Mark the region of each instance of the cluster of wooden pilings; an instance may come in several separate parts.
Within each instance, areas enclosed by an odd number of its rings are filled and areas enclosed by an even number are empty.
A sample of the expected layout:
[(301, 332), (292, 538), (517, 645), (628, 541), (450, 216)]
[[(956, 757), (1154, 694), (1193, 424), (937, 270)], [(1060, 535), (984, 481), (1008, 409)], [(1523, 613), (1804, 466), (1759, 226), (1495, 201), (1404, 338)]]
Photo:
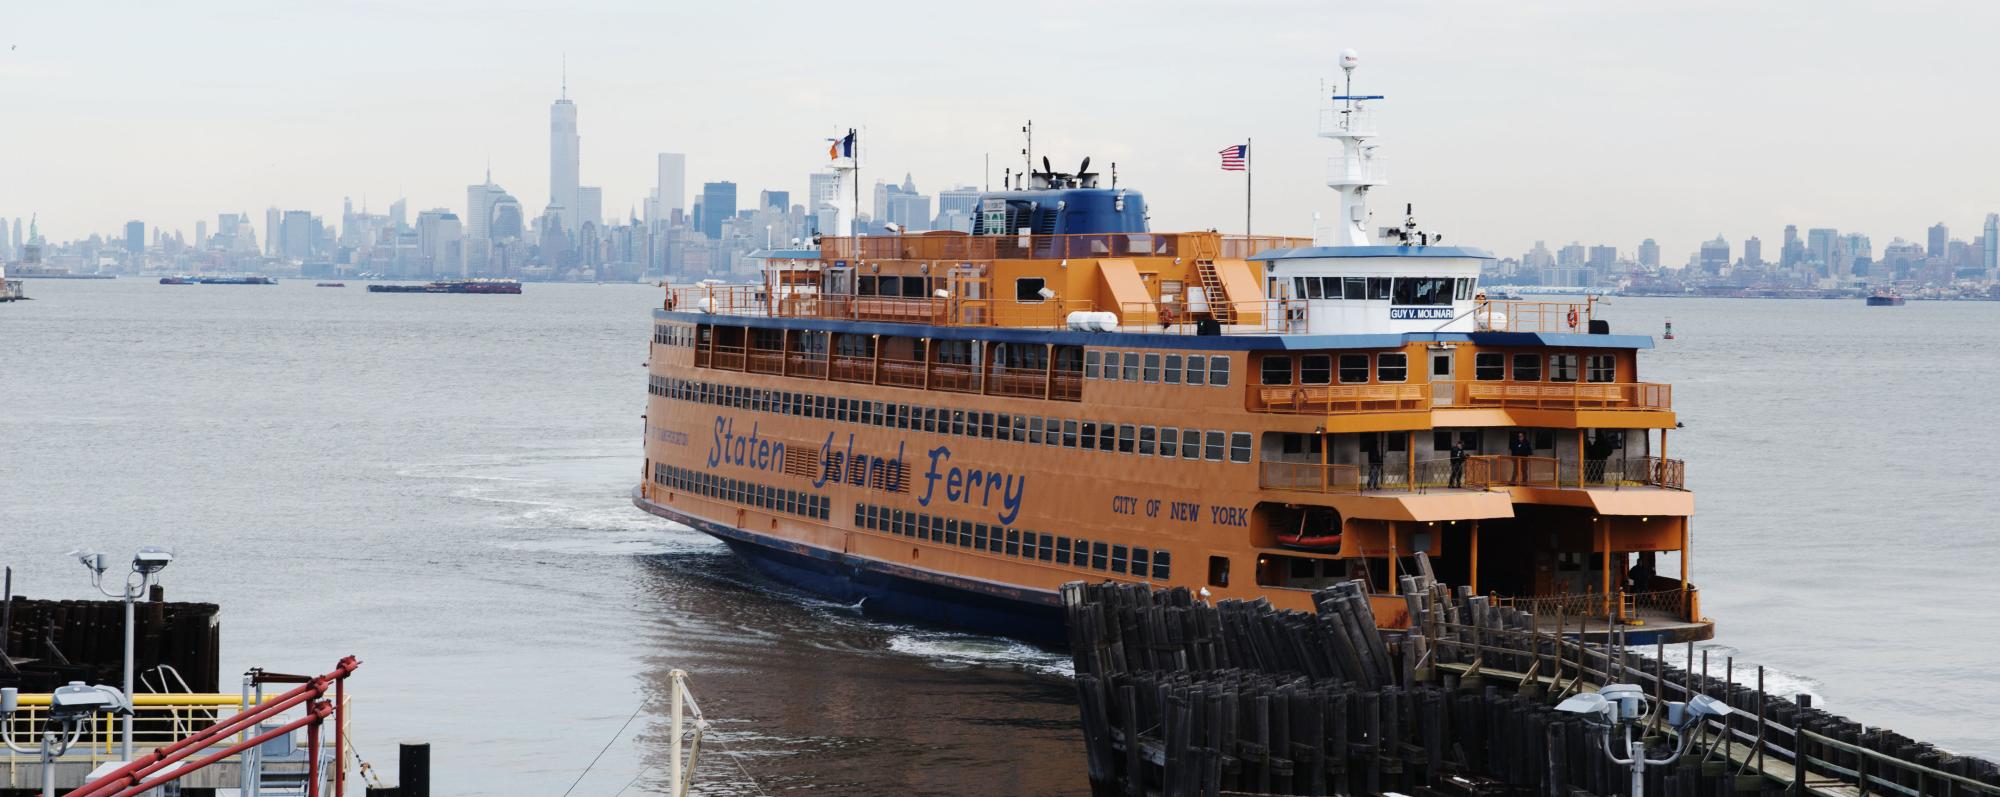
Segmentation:
[[(1417, 579), (1405, 585), (1416, 621), (1410, 631), (1381, 633), (1359, 581), (1320, 591), (1315, 612), (1277, 611), (1263, 601), (1198, 602), (1184, 589), (1153, 591), (1143, 586), (1070, 584), (1064, 591), (1093, 794), (1186, 797), (1231, 794), (1412, 794), (1629, 795), (1628, 773), (1604, 754), (1602, 732), (1552, 706), (1563, 697), (1607, 683), (1637, 683), (1661, 701), (1681, 701), (1698, 692), (1729, 702), (1737, 714), (1697, 729), (1690, 751), (1675, 765), (1647, 769), (1646, 793), (1679, 795), (1770, 794), (2000, 795), (2000, 769), (1982, 759), (1961, 757), (1734, 682), (1748, 675), (1726, 665), (1713, 674), (1685, 671), (1634, 650), (1568, 641), (1549, 622)], [(1655, 725), (1650, 755), (1667, 756), (1673, 740)]]
[[(24, 692), (44, 692), (74, 680), (117, 685), (122, 679), (125, 625), (122, 600), (33, 600), (16, 596), (0, 604), (0, 686), (13, 686)], [(185, 603), (146, 600), (135, 604), (135, 671), (156, 684), (153, 690), (137, 684), (137, 691), (217, 691), (219, 675), (219, 606), (211, 603)], [(156, 667), (164, 664), (174, 669), (180, 679), (161, 685)]]

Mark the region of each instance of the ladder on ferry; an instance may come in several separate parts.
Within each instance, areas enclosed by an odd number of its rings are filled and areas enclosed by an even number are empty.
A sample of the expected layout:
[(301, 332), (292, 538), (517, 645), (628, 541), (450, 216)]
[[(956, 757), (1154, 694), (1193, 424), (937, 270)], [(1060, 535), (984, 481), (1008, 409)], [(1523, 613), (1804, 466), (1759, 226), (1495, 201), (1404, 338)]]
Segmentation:
[(1233, 324), (1236, 319), (1235, 309), (1217, 272), (1213, 259), (1204, 258), (1196, 261), (1197, 274), (1203, 290), (1204, 299), (1211, 317), (1223, 324)]

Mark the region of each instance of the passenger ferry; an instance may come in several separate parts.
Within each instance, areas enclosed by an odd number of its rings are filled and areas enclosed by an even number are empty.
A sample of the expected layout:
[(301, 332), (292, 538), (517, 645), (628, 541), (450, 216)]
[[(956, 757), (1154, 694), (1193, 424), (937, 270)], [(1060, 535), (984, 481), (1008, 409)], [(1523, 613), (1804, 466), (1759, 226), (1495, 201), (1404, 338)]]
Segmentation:
[[(1319, 134), (1334, 145), (1326, 182), (1339, 196), (1339, 223), (1306, 239), (1149, 230), (1144, 195), (1088, 172), (1035, 171), (981, 197), (973, 231), (821, 238), (816, 249), (765, 251), (759, 284), (670, 286), (654, 315), (643, 481), (632, 496), (640, 508), (720, 538), (763, 572), (842, 601), (923, 620), (1037, 640), (1061, 639), (1060, 584), (1103, 579), (1189, 587), (1211, 600), (1266, 598), (1280, 608), (1311, 609), (1311, 591), (1345, 579), (1366, 579), (1384, 627), (1407, 626), (1404, 578), (1419, 570), (1594, 636), (1621, 627), (1631, 642), (1709, 638), (1686, 564), (1693, 500), (1667, 439), (1677, 426), (1669, 385), (1641, 381), (1639, 356), (1651, 337), (1613, 333), (1592, 302), (1501, 302), (1481, 296), (1478, 277), (1493, 255), (1421, 231), (1413, 219), (1371, 240), (1366, 195), (1385, 181), (1371, 100), (1347, 90), (1323, 108)], [(845, 205), (856, 180), (853, 150), (837, 143), (832, 164)], [(843, 206), (835, 230), (849, 229), (854, 207)]]

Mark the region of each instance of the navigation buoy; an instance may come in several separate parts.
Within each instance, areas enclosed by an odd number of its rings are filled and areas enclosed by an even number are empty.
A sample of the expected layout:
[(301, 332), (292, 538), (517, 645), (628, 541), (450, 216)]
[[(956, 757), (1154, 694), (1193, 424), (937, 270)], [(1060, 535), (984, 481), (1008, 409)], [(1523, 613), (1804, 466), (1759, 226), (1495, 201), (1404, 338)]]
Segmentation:
[(1675, 337), (1671, 320), (1669, 317), (1665, 322), (1665, 326), (1664, 339), (1669, 340), (1673, 340)]

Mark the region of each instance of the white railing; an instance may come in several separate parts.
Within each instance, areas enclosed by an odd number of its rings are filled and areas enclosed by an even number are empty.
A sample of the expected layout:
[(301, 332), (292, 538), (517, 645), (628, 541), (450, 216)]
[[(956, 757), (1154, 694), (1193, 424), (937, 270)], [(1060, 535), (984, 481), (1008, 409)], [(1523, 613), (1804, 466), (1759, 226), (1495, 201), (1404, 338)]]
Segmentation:
[(1387, 158), (1380, 156), (1365, 157), (1351, 161), (1343, 155), (1330, 157), (1327, 162), (1326, 172), (1328, 185), (1383, 184), (1387, 182)]
[(1320, 135), (1343, 135), (1372, 136), (1377, 135), (1377, 111), (1339, 106), (1320, 109)]

